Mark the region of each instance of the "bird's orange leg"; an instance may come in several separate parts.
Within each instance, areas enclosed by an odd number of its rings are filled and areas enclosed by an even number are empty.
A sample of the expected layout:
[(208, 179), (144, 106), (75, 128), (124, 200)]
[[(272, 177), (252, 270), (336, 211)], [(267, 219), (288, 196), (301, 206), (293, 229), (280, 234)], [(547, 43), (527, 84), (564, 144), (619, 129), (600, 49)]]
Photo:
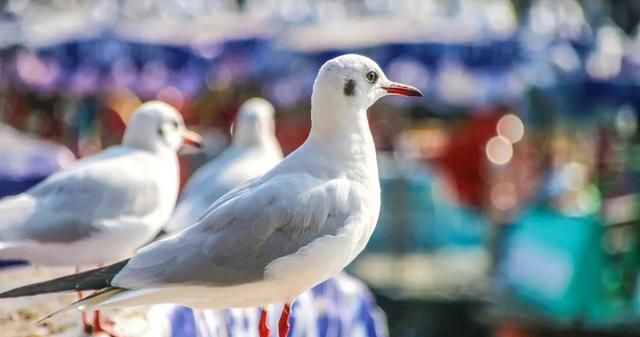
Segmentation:
[[(101, 311), (99, 310), (94, 310), (93, 331), (95, 333), (102, 332), (112, 337), (119, 337), (119, 335), (114, 331), (112, 322), (106, 320), (102, 318)], [(97, 267), (99, 268), (103, 267), (103, 264), (98, 264)]]
[(259, 326), (259, 336), (262, 337), (269, 337), (270, 333), (270, 329), (267, 323), (267, 312), (264, 306), (261, 310), (261, 314)]
[(112, 324), (105, 322), (101, 317), (101, 313), (98, 309), (94, 314), (93, 333), (97, 333), (102, 332), (112, 337), (121, 337), (114, 330)]
[[(81, 312), (82, 322), (83, 326), (83, 330), (85, 334), (90, 334), (92, 331), (91, 323), (86, 312)], [(84, 297), (83, 298), (83, 293), (81, 290), (77, 290), (77, 294), (78, 300), (82, 300)], [(78, 273), (80, 272), (80, 268), (81, 267), (77, 266), (75, 268), (75, 272)]]
[(279, 322), (279, 337), (287, 337), (290, 329), (289, 318), (291, 310), (290, 304), (286, 303), (285, 303), (283, 308)]

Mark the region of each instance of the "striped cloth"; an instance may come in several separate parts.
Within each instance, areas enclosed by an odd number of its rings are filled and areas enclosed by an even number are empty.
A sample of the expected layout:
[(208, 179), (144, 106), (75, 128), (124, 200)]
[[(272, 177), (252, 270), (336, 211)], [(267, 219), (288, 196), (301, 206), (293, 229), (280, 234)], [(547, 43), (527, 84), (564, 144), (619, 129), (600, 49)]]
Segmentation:
[[(361, 282), (345, 274), (341, 274), (320, 284), (298, 297), (292, 308), (290, 337), (387, 337), (386, 319), (381, 309), (377, 306), (371, 293)], [(186, 307), (173, 305), (155, 306), (156, 314), (151, 316), (163, 321), (168, 317), (170, 323), (168, 336), (175, 337), (258, 337), (259, 308), (216, 310), (194, 310)], [(277, 336), (277, 322), (280, 316), (282, 305), (273, 305), (268, 308), (271, 336)]]

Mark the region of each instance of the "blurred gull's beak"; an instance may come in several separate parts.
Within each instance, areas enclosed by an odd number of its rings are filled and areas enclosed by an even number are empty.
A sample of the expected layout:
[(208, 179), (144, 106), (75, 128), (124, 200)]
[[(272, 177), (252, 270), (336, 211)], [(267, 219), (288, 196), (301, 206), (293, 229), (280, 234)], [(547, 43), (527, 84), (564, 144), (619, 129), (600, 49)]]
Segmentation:
[(422, 93), (416, 88), (412, 86), (394, 82), (390, 82), (390, 84), (381, 87), (388, 92), (388, 94), (394, 95), (409, 96), (414, 96), (423, 97)]
[(194, 147), (199, 149), (202, 148), (202, 137), (198, 134), (190, 130), (185, 130), (183, 134), (183, 145), (190, 146)]

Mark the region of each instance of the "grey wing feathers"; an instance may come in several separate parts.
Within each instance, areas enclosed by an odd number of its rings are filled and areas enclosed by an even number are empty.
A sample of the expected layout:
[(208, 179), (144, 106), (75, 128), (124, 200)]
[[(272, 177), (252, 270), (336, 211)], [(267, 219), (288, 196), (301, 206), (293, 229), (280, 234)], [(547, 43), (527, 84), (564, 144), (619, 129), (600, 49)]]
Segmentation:
[(232, 199), (236, 197), (244, 194), (248, 192), (262, 180), (262, 177), (256, 177), (258, 178), (251, 179), (240, 185), (234, 188), (219, 198), (210, 206), (206, 209), (198, 219), (199, 222), (204, 218), (210, 213), (221, 205)]
[(79, 290), (98, 290), (110, 287), (110, 284), (115, 275), (127, 264), (128, 260), (124, 260), (117, 263), (104, 267), (66, 276), (47, 281), (32, 284), (10, 290), (0, 294), (0, 298), (6, 298), (28, 296), (66, 291)]
[(264, 277), (265, 268), (275, 259), (294, 253), (312, 241), (323, 236), (337, 234), (349, 213), (348, 204), (345, 199), (350, 197), (349, 184), (339, 180), (329, 182), (301, 177), (283, 176), (288, 185), (277, 177), (253, 189), (248, 188), (228, 200), (203, 217), (200, 222), (173, 236), (150, 245), (140, 250), (123, 271), (114, 280), (114, 285), (130, 288), (169, 284), (223, 286), (235, 285), (257, 281)]
[(57, 221), (62, 226), (57, 226), (55, 225), (32, 227), (28, 234), (28, 239), (44, 243), (68, 243), (80, 240), (100, 231), (100, 225), (91, 223), (79, 222), (71, 217), (66, 221)]
[[(145, 215), (154, 210), (158, 201), (158, 186), (143, 171), (137, 170), (120, 171), (122, 160), (129, 160), (128, 157), (116, 155), (101, 161), (92, 160), (71, 170), (61, 172), (52, 176), (22, 195), (32, 201), (32, 210), (28, 215), (13, 227), (0, 232), (0, 240), (31, 240), (50, 243), (56, 242), (61, 243), (72, 242), (89, 236), (102, 230), (101, 219), (115, 220), (124, 216), (136, 217)], [(145, 194), (145, 198), (138, 197)]]

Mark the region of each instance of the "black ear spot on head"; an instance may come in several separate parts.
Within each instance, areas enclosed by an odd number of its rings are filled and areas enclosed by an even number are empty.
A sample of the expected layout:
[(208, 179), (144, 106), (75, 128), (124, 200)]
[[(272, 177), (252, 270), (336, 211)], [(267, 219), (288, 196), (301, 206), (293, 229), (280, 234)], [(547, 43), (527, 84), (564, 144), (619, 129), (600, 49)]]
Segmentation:
[(344, 85), (343, 92), (345, 96), (353, 96), (355, 93), (355, 81), (352, 79), (347, 79)]

